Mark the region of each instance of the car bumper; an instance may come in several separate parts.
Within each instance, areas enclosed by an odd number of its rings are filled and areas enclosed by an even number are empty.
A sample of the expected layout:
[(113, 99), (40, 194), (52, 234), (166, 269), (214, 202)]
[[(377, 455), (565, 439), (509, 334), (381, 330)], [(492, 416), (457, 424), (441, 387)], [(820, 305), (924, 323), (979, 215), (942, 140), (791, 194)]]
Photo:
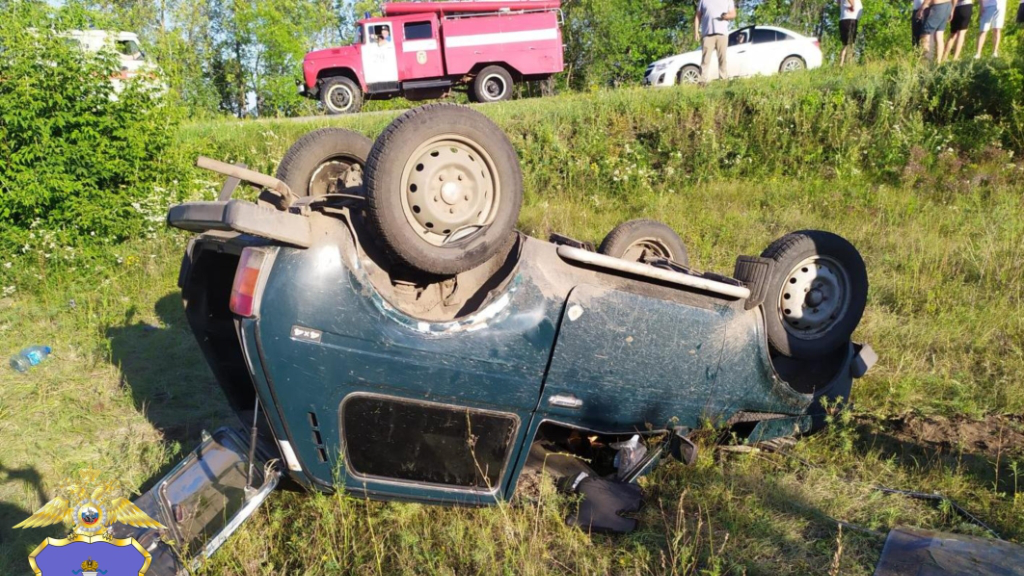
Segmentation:
[(661, 87), (674, 85), (674, 75), (668, 70), (655, 71), (654, 69), (648, 71), (643, 80), (642, 85), (649, 87)]

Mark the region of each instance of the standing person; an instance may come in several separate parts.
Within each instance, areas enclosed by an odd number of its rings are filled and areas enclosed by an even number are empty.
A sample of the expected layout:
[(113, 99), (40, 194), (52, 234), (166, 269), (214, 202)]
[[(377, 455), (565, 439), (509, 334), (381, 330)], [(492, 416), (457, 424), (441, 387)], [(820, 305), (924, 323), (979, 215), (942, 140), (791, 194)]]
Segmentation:
[[(922, 45), (925, 52), (938, 64), (942, 63), (944, 56), (945, 48), (943, 36), (952, 14), (952, 0), (925, 0), (919, 13), (924, 21), (922, 30), (923, 36)], [(924, 17), (924, 10), (928, 10), (928, 17)]]
[(1020, 4), (1019, 4), (1017, 13), (1017, 17), (1016, 21), (1019, 26), (1024, 26), (1024, 0), (1021, 0)]
[(923, 34), (923, 24), (924, 18), (927, 18), (928, 10), (921, 11), (924, 0), (913, 0), (913, 10), (911, 15), (912, 33), (912, 44), (915, 48), (920, 46), (921, 38)]
[(733, 0), (700, 0), (697, 9), (694, 22), (695, 30), (695, 37), (702, 46), (702, 80), (705, 84), (709, 78), (708, 72), (711, 64), (711, 58), (712, 52), (717, 52), (719, 76), (723, 80), (728, 79), (727, 60), (728, 35), (731, 21), (736, 18), (736, 8)]
[(952, 19), (950, 25), (951, 35), (945, 47), (946, 54), (946, 58), (956, 60), (960, 59), (961, 52), (966, 35), (973, 13), (973, 0), (954, 0), (954, 6)]
[(844, 65), (846, 58), (848, 49), (851, 49), (855, 42), (857, 33), (858, 24), (863, 8), (861, 0), (839, 0), (840, 16), (839, 27), (840, 33), (840, 37), (843, 47), (840, 56), (840, 66)]
[(980, 58), (981, 56), (987, 33), (990, 29), (994, 30), (993, 45), (993, 56), (998, 58), (1001, 38), (1001, 32), (1004, 25), (1007, 6), (1006, 0), (982, 0), (980, 20), (980, 33), (978, 38), (977, 49), (975, 59)]

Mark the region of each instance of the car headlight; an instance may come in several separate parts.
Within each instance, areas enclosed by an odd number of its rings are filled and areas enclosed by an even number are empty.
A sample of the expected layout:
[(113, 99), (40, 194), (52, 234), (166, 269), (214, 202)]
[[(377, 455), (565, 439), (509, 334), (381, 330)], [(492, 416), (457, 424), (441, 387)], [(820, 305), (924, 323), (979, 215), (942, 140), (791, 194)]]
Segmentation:
[(655, 72), (660, 72), (665, 70), (669, 66), (669, 62), (664, 62), (655, 65)]

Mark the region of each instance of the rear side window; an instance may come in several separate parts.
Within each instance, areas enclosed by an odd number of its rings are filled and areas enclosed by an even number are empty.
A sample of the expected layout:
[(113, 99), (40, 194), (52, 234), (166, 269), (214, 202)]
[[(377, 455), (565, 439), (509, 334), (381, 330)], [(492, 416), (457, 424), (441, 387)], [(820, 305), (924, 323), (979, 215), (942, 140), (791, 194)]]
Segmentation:
[(403, 481), (443, 485), (461, 488), (490, 490), (498, 487), (518, 425), (518, 420), (514, 415), (480, 411), (444, 405), (372, 396), (354, 396), (344, 400), (341, 410), (343, 444), (351, 472), (356, 475)]
[(405, 40), (420, 40), (433, 38), (432, 27), (430, 21), (424, 22), (410, 22), (405, 24), (404, 27)]
[(758, 29), (755, 28), (752, 32), (752, 42), (755, 44), (773, 42), (777, 40), (777, 34), (774, 30)]

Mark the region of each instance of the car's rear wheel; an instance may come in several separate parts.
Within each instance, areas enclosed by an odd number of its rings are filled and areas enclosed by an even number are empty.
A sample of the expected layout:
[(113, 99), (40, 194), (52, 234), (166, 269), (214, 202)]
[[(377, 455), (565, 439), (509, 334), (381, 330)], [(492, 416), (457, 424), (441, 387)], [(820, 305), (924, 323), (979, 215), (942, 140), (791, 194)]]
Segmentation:
[(323, 80), (320, 89), (320, 100), (326, 111), (330, 114), (358, 113), (362, 107), (363, 95), (361, 89), (354, 81), (345, 77), (334, 77)]
[(660, 222), (644, 219), (638, 219), (625, 222), (615, 227), (603, 240), (598, 250), (599, 253), (636, 262), (645, 262), (653, 258), (666, 258), (684, 266), (689, 266), (688, 252), (679, 235), (670, 227)]
[(832, 352), (849, 341), (864, 312), (868, 289), (868, 279), (865, 264), (855, 247), (842, 237), (828, 232), (809, 230), (789, 234), (775, 241), (760, 256), (775, 261), (764, 304), (767, 333), (771, 347), (786, 356), (808, 359), (820, 357)]
[(361, 187), (363, 182), (363, 171), (373, 143), (367, 136), (351, 131), (337, 128), (323, 128), (306, 134), (294, 143), (285, 154), (277, 168), (276, 177), (286, 183), (297, 196), (318, 196)]
[(780, 66), (780, 72), (784, 73), (789, 72), (793, 72), (802, 70), (806, 68), (806, 64), (803, 59), (797, 56), (789, 56), (783, 60)]
[(450, 276), (479, 266), (494, 256), (512, 240), (523, 197), (522, 175), (514, 148), (503, 132), (485, 116), (467, 107), (449, 104), (434, 104), (410, 110), (398, 118), (379, 136), (370, 152), (366, 170), (366, 190), (369, 221), (382, 248), (394, 261), (431, 274)]
[(480, 71), (474, 80), (471, 89), (472, 97), (476, 102), (485, 103), (503, 101), (511, 98), (514, 83), (510, 73), (504, 68), (500, 66), (488, 66)]
[(680, 70), (677, 76), (677, 84), (698, 84), (701, 80), (701, 72), (698, 66), (692, 65), (687, 65)]

